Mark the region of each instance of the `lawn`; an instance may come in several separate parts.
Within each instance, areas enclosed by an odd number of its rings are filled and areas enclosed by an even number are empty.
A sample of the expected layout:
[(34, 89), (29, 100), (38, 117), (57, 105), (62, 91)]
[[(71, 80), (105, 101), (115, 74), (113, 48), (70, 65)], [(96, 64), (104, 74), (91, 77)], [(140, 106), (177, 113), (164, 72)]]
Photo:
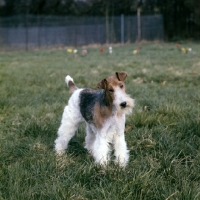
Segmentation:
[[(81, 48), (78, 48), (78, 56), (68, 53), (66, 49), (61, 49), (9, 52), (0, 52), (0, 200), (46, 199), (51, 200), (67, 199), (88, 200), (93, 199), (122, 200), (126, 199), (147, 200), (170, 200), (174, 199), (183, 200), (200, 200), (200, 44), (190, 43), (182, 43), (181, 47), (193, 48), (189, 53), (183, 53), (173, 43), (142, 43), (140, 51), (134, 55), (132, 51), (138, 48), (136, 44), (113, 47), (113, 55), (106, 52), (100, 54), (98, 47), (88, 47), (86, 56), (81, 55)], [(90, 87), (95, 88), (97, 83), (102, 79), (113, 74), (117, 71), (125, 71), (129, 74), (126, 83), (127, 91), (136, 101), (136, 105), (131, 116), (127, 117), (125, 135), (130, 155), (130, 162), (124, 171), (112, 162), (105, 169), (94, 164), (94, 160), (83, 147), (85, 134), (85, 124), (80, 126), (75, 136), (71, 141), (65, 154), (61, 157), (56, 157), (54, 150), (54, 143), (64, 107), (70, 95), (63, 78), (68, 74), (72, 75), (78, 87)]]

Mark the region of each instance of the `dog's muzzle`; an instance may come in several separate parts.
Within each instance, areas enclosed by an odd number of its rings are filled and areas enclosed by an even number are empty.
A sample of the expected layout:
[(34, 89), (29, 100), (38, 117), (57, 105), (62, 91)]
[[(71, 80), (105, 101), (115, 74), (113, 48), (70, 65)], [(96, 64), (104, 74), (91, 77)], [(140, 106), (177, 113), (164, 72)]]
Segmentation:
[(125, 108), (127, 104), (127, 102), (125, 101), (123, 102), (119, 105), (123, 108)]

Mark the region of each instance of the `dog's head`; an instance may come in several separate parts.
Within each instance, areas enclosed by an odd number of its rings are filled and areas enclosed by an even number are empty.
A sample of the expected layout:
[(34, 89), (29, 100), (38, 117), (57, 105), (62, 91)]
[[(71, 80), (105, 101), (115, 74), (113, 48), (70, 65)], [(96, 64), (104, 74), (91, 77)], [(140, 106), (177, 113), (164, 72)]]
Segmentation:
[(120, 113), (130, 114), (134, 105), (134, 100), (127, 94), (126, 93), (125, 88), (125, 84), (124, 82), (127, 76), (128, 75), (124, 72), (117, 72), (116, 71), (115, 76), (111, 76), (107, 78), (100, 81), (97, 85), (98, 88), (106, 90), (105, 91), (105, 97), (108, 104), (110, 106), (114, 107), (117, 111), (117, 113), (122, 114)]

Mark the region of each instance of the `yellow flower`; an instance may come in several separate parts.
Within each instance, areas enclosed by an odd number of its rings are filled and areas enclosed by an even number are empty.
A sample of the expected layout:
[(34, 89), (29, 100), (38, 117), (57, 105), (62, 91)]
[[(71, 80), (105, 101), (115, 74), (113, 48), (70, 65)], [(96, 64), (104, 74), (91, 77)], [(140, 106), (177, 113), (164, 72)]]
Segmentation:
[(186, 53), (187, 52), (186, 48), (181, 48), (182, 53)]
[(71, 49), (67, 49), (68, 54), (69, 53), (72, 53), (73, 50)]
[(138, 50), (134, 50), (133, 53), (134, 55), (138, 53)]

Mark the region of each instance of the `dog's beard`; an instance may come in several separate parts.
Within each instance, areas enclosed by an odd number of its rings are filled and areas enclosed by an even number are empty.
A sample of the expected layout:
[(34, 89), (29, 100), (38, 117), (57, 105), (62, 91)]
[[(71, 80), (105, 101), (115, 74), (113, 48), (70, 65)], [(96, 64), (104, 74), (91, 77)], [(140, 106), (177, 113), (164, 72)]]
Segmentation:
[(124, 107), (120, 106), (120, 103), (114, 103), (114, 112), (118, 113), (116, 114), (118, 115), (123, 115), (121, 114), (130, 115), (132, 114), (132, 110), (134, 106), (134, 99), (133, 99), (129, 97), (127, 98), (126, 99), (126, 107)]
[(129, 98), (126, 102), (127, 102), (126, 107), (125, 108), (121, 107), (122, 112), (127, 115), (130, 115), (132, 112), (132, 110), (134, 106), (134, 99)]

